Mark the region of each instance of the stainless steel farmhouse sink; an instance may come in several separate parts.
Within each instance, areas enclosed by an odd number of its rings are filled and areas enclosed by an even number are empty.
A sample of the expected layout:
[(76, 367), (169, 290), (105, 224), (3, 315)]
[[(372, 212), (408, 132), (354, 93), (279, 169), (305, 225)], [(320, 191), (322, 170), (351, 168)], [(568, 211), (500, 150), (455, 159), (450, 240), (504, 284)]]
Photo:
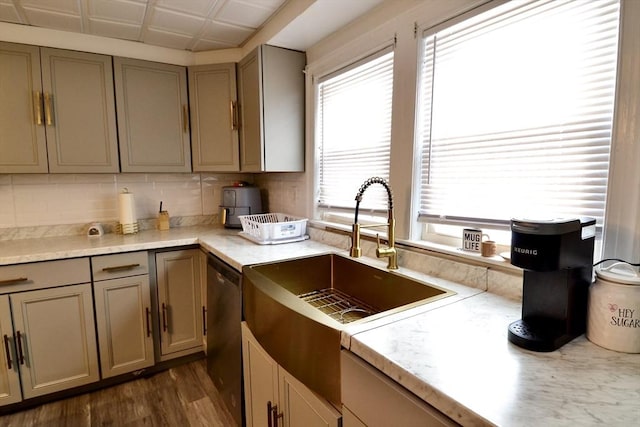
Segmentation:
[(350, 323), (363, 323), (454, 294), (454, 292), (371, 266), (337, 254), (327, 254), (243, 267), (243, 295), (244, 315), (250, 329), (258, 341), (277, 362), (311, 389), (336, 405), (340, 406), (340, 332)]

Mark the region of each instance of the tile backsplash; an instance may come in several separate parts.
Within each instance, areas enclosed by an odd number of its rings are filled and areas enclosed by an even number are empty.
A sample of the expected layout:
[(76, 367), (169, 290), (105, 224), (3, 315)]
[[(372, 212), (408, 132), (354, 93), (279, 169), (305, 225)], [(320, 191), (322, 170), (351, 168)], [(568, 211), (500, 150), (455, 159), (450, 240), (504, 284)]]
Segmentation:
[(239, 180), (253, 182), (253, 176), (249, 174), (231, 174), (187, 173), (185, 174), (50, 174), (0, 175), (0, 228), (32, 227), (36, 226), (118, 221), (118, 195), (125, 187), (135, 195), (136, 212), (138, 219), (156, 218), (161, 200), (171, 216), (217, 215), (222, 187)]

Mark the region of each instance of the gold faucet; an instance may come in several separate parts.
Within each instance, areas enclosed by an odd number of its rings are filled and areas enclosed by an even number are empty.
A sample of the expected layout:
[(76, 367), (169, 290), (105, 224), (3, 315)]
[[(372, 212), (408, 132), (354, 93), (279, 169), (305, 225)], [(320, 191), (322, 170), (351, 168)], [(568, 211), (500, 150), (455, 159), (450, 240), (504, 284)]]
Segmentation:
[[(352, 244), (350, 250), (350, 257), (360, 257), (362, 253), (360, 245), (360, 232), (361, 228), (366, 228), (386, 226), (388, 234), (388, 247), (381, 247), (379, 234), (377, 234), (377, 243), (376, 256), (379, 258), (388, 258), (388, 269), (398, 269), (397, 258), (397, 252), (395, 248), (395, 220), (393, 212), (393, 201), (392, 192), (390, 187), (386, 180), (380, 177), (373, 177), (366, 180), (361, 186), (355, 198), (356, 203), (354, 223), (352, 226)], [(359, 205), (362, 199), (363, 194), (370, 185), (374, 184), (375, 182), (384, 186), (388, 195), (388, 223), (382, 223), (362, 225), (358, 223)]]

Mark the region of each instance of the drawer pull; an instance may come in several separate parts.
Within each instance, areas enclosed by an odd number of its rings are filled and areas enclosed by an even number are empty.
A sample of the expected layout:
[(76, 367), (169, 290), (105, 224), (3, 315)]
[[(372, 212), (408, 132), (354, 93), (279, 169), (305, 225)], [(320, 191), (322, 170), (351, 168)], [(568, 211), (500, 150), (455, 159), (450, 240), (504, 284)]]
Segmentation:
[(0, 280), (0, 285), (8, 285), (17, 284), (23, 282), (28, 281), (28, 278), (26, 277), (18, 277), (20, 278), (16, 278), (4, 280)]
[(10, 371), (12, 368), (12, 363), (10, 349), (9, 339), (7, 335), (5, 333), (4, 338), (4, 345), (6, 354), (7, 362), (7, 366)]
[(122, 265), (119, 266), (107, 267), (102, 268), (102, 271), (107, 272), (114, 272), (119, 271), (132, 269), (140, 266), (139, 262), (134, 264)]
[(25, 360), (24, 358), (24, 354), (22, 346), (22, 336), (20, 332), (21, 331), (16, 331), (17, 344), (18, 352), (18, 360), (21, 365), (24, 365)]

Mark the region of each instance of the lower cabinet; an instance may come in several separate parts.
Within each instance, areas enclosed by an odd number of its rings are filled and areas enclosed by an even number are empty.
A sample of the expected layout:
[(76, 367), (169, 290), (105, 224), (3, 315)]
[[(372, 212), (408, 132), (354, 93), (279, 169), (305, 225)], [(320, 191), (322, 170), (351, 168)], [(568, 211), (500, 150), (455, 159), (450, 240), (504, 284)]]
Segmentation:
[(393, 425), (410, 427), (415, 426), (458, 426), (452, 420), (433, 407), (418, 398), (371, 366), (366, 362), (347, 350), (341, 350), (341, 391), (343, 406), (343, 427), (380, 427)]
[(341, 414), (325, 400), (311, 391), (302, 383), (277, 364), (259, 344), (243, 321), (242, 328), (243, 362), (245, 397), (246, 425), (250, 427), (267, 426), (280, 427), (313, 426), (340, 426)]
[(160, 360), (166, 360), (201, 351), (203, 347), (204, 318), (203, 314), (201, 274), (199, 248), (166, 252), (160, 252), (155, 254), (156, 264), (160, 333)]
[(14, 338), (9, 299), (8, 295), (0, 295), (0, 335), (2, 339), (2, 351), (0, 355), (0, 406), (18, 402), (22, 399), (18, 366), (14, 342)]
[[(12, 361), (10, 371), (15, 372), (16, 367), (20, 374), (23, 398), (27, 399), (98, 381), (99, 375), (91, 284), (83, 284), (24, 292), (13, 293), (8, 296), (13, 316), (13, 338), (9, 340), (3, 324), (3, 337), (6, 354)], [(10, 357), (13, 349), (14, 354)]]
[(99, 342), (102, 379), (146, 368), (154, 364), (154, 348), (153, 344), (150, 288), (148, 270), (148, 254), (144, 251), (132, 253), (100, 256), (91, 258), (94, 271), (94, 295), (97, 327)]

